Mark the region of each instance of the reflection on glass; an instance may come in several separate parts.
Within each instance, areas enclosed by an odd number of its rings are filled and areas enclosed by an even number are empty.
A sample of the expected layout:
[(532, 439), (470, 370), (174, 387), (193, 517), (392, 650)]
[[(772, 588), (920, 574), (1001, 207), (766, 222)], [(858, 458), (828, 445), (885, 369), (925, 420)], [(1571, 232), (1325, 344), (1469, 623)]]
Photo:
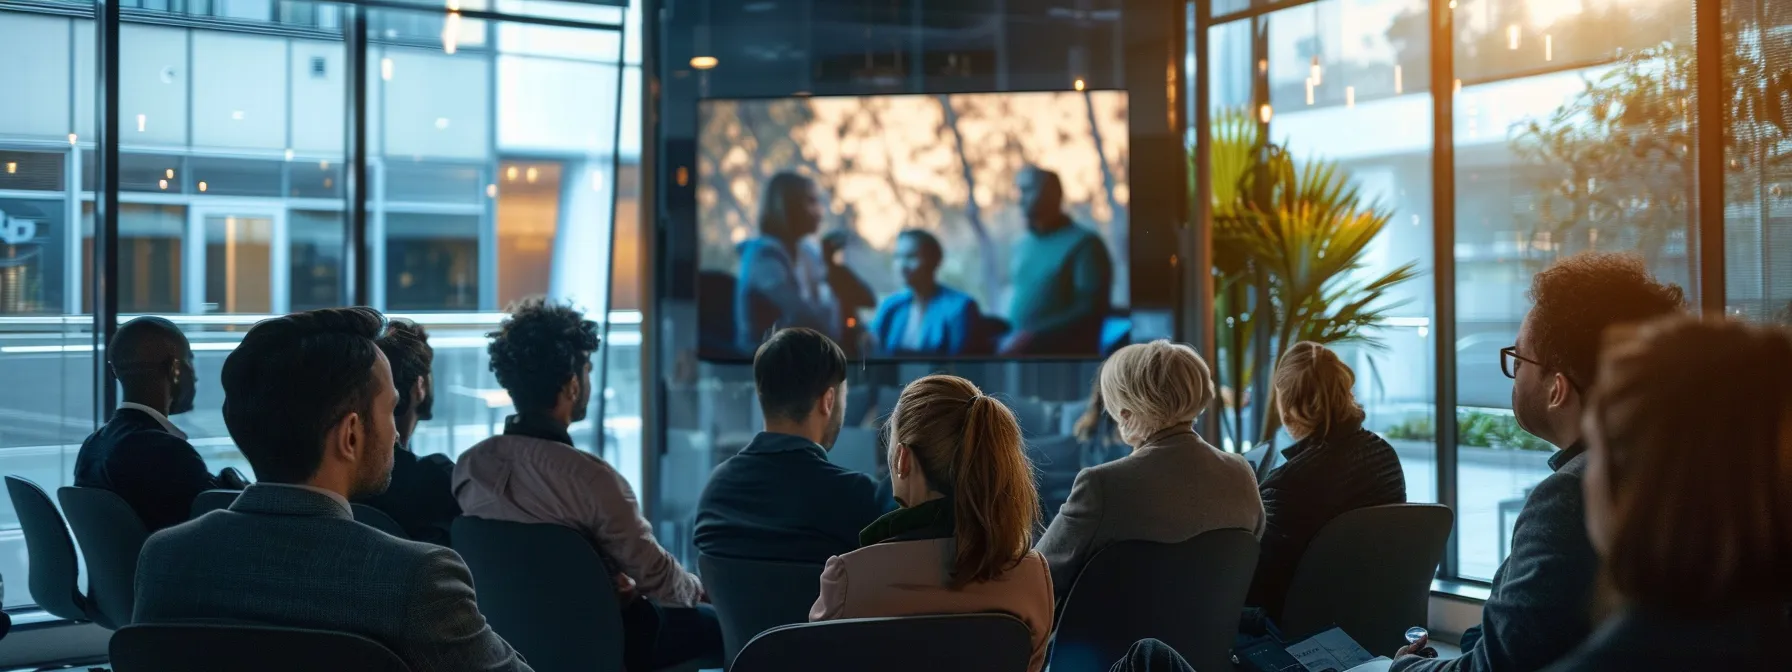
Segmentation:
[(1725, 244), (1727, 313), (1760, 321), (1775, 321), (1792, 326), (1792, 200), (1792, 150), (1786, 142), (1792, 139), (1792, 108), (1780, 103), (1792, 85), (1792, 6), (1784, 2), (1760, 0), (1728, 0), (1725, 4), (1727, 18), (1723, 46), (1739, 98), (1752, 104), (1727, 109), (1734, 144), (1727, 147)]
[(212, 215), (207, 214), (203, 222), (206, 240), (205, 313), (267, 313), (273, 311), (272, 268), (271, 254), (274, 231), (274, 218), (262, 216)]
[[(1510, 408), (1511, 382), (1500, 372), (1498, 350), (1513, 343), (1529, 302), (1525, 295), (1531, 276), (1559, 258), (1584, 250), (1627, 251), (1642, 255), (1658, 278), (1690, 288), (1696, 269), (1689, 247), (1689, 217), (1693, 211), (1691, 97), (1693, 58), (1689, 42), (1671, 42), (1649, 50), (1629, 51), (1614, 63), (1464, 86), (1455, 101), (1457, 179), (1456, 268), (1457, 315), (1459, 572), (1463, 577), (1488, 580), (1509, 550), (1512, 527), (1529, 491), (1550, 472), (1547, 462), (1554, 448), (1519, 430)], [(1506, 73), (1537, 63), (1538, 27), (1552, 26), (1555, 56), (1612, 54), (1649, 35), (1654, 43), (1685, 30), (1690, 0), (1638, 0), (1620, 3), (1585, 2), (1582, 11), (1542, 14), (1544, 4), (1482, 0), (1463, 3), (1473, 19), (1468, 28), (1494, 26), (1504, 11), (1520, 30), (1486, 39), (1476, 50), (1458, 45), (1458, 66), (1465, 77)]]
[(300, 311), (343, 305), (341, 274), (344, 230), (343, 213), (302, 210), (288, 211), (289, 269), (290, 311)]
[(393, 311), (468, 311), (478, 309), (478, 227), (481, 221), (475, 216), (437, 216), (393, 213), (387, 216), (386, 265), (386, 306)]

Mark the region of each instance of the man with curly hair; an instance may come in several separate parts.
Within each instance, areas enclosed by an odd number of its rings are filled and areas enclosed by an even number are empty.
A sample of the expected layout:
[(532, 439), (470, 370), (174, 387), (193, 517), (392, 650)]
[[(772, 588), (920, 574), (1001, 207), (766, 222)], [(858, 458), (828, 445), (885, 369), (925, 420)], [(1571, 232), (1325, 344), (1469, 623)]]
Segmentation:
[(1542, 669), (1567, 654), (1590, 634), (1597, 560), (1586, 530), (1581, 482), (1587, 466), (1580, 422), (1586, 392), (1596, 378), (1599, 354), (1607, 329), (1686, 310), (1682, 289), (1656, 281), (1638, 256), (1611, 253), (1583, 253), (1560, 260), (1533, 278), (1528, 296), (1534, 304), (1520, 326), (1516, 344), (1499, 352), (1503, 372), (1514, 380), (1512, 407), (1521, 428), (1561, 449), (1548, 461), (1554, 472), (1533, 488), (1514, 526), (1510, 555), (1496, 572), (1480, 625), (1463, 635), (1461, 658), (1445, 661), (1408, 654), (1426, 650), (1423, 642), (1402, 649), (1391, 669), (1396, 672), (1513, 672)]
[(574, 447), (568, 427), (585, 418), (591, 399), (591, 357), (599, 345), (595, 324), (571, 306), (536, 298), (519, 302), (490, 338), (490, 369), (510, 396), (517, 413), (507, 419), (503, 433), (476, 444), (460, 457), (453, 473), (453, 492), (466, 516), (514, 522), (558, 524), (576, 529), (594, 545), (616, 585), (623, 607), (626, 667), (635, 670), (661, 669), (694, 660), (719, 658), (721, 647), (720, 627), (699, 580), (657, 542), (629, 483), (608, 462)]

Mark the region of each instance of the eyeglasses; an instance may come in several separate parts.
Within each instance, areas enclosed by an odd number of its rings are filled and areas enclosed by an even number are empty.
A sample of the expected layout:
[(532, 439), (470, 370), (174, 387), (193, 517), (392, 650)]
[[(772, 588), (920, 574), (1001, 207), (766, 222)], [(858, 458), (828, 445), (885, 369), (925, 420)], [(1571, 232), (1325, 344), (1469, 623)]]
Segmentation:
[(1500, 349), (1500, 359), (1502, 373), (1509, 378), (1515, 379), (1520, 363), (1530, 364), (1541, 367), (1542, 363), (1518, 354), (1516, 346), (1510, 346)]
[[(1543, 367), (1542, 362), (1519, 355), (1515, 345), (1500, 349), (1502, 373), (1509, 378), (1515, 379), (1520, 363)], [(1564, 373), (1564, 377), (1575, 390), (1583, 389), (1573, 377)]]

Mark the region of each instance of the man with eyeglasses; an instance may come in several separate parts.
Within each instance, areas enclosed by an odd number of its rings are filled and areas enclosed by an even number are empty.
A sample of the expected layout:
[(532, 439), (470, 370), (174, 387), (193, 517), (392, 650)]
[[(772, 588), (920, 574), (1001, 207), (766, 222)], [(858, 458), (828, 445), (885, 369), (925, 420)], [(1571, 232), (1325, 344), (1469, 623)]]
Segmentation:
[(1480, 625), (1463, 634), (1461, 658), (1439, 661), (1423, 640), (1402, 649), (1391, 667), (1391, 672), (1515, 672), (1542, 669), (1571, 651), (1591, 633), (1591, 611), (1598, 560), (1586, 533), (1581, 482), (1586, 465), (1580, 428), (1584, 395), (1595, 378), (1599, 351), (1608, 327), (1644, 321), (1686, 309), (1681, 288), (1655, 281), (1639, 256), (1607, 253), (1583, 253), (1560, 260), (1534, 277), (1528, 295), (1534, 305), (1521, 324), (1516, 344), (1499, 351), (1502, 373), (1513, 379), (1512, 408), (1520, 427), (1560, 449), (1548, 462), (1554, 472), (1533, 488), (1514, 526), (1510, 554), (1496, 571)]

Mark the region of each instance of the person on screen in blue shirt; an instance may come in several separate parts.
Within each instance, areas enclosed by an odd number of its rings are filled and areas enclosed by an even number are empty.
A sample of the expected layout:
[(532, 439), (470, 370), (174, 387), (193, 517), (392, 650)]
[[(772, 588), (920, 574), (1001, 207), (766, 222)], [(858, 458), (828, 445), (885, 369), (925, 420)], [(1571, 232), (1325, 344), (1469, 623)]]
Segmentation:
[(827, 268), (816, 245), (807, 241), (819, 231), (823, 213), (814, 181), (793, 172), (781, 172), (770, 178), (764, 190), (758, 225), (760, 235), (741, 242), (737, 248), (740, 258), (734, 304), (738, 350), (752, 354), (763, 339), (776, 329), (792, 327), (812, 328), (834, 339), (841, 338), (842, 317), (827, 278)]
[(999, 352), (1004, 355), (1099, 355), (1103, 320), (1109, 312), (1113, 270), (1107, 246), (1094, 230), (1077, 224), (1063, 211), (1063, 188), (1058, 174), (1030, 165), (1016, 177), (1021, 207), (1026, 216), (1027, 230), (1013, 250), (1010, 260), (1011, 295), (1008, 316), (1012, 329), (1003, 341)]
[(969, 294), (938, 283), (937, 274), (943, 258), (943, 247), (936, 236), (923, 230), (908, 229), (898, 235), (893, 256), (894, 270), (906, 288), (885, 298), (878, 307), (872, 326), (879, 356), (949, 356), (962, 354), (976, 345), (975, 338), (982, 319), (978, 304)]

